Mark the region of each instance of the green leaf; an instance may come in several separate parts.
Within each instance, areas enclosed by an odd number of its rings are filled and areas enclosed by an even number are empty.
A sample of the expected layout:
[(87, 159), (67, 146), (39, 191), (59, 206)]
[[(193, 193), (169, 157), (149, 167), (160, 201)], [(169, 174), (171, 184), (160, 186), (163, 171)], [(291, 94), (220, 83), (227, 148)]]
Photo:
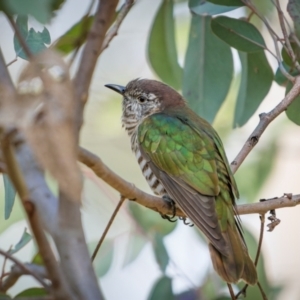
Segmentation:
[(19, 242), (14, 246), (14, 248), (9, 251), (9, 254), (13, 254), (17, 252), (23, 248), (25, 246), (32, 240), (32, 236), (28, 233), (27, 234), (27, 229), (25, 228), (21, 238)]
[(294, 23), (294, 26), (295, 32), (299, 39), (300, 35), (300, 2), (297, 0), (290, 0), (288, 1), (287, 10)]
[[(42, 32), (36, 32), (32, 27), (28, 32), (28, 17), (26, 16), (18, 16), (16, 23), (19, 29), (21, 34), (29, 49), (32, 54), (36, 54), (42, 51), (47, 48), (44, 44), (50, 44), (51, 42), (50, 34), (46, 27), (45, 26)], [(16, 35), (14, 35), (14, 48), (17, 56), (27, 60), (27, 56)]]
[(207, 0), (207, 2), (210, 2), (215, 4), (218, 5), (231, 6), (235, 6), (240, 7), (246, 5), (240, 0)]
[(169, 256), (164, 244), (163, 239), (163, 237), (159, 234), (155, 234), (154, 237), (153, 244), (153, 248), (156, 260), (160, 267), (163, 273), (165, 273), (167, 266), (169, 262)]
[(10, 296), (4, 293), (1, 293), (0, 291), (0, 300), (8, 300), (12, 299)]
[(213, 121), (228, 92), (233, 76), (233, 63), (232, 54), (229, 46), (218, 38), (212, 33), (210, 23), (212, 17), (208, 17), (193, 15), (192, 20), (189, 37), (188, 47), (185, 59), (183, 83), (183, 96), (188, 100), (190, 107), (209, 122)]
[(128, 206), (131, 214), (137, 223), (142, 229), (145, 233), (158, 233), (164, 236), (170, 233), (175, 229), (176, 225), (176, 223), (167, 222), (166, 220), (162, 219), (160, 215), (159, 214), (132, 202), (130, 202)]
[(208, 2), (201, 0), (189, 0), (189, 7), (191, 11), (198, 15), (214, 15), (223, 13), (231, 11), (235, 9), (239, 8), (239, 6), (216, 5), (217, 4), (211, 3), (213, 1)]
[(33, 16), (36, 20), (42, 23), (47, 23), (51, 18), (53, 14), (52, 15), (52, 10), (59, 7), (59, 4), (57, 0), (42, 0), (44, 1), (38, 0), (4, 0), (4, 6), (7, 12), (11, 14), (24, 15), (29, 15)]
[[(238, 171), (235, 176), (239, 190), (241, 196), (248, 202), (256, 202), (265, 183), (272, 171), (274, 166), (278, 151), (278, 147), (276, 141), (276, 135), (270, 140), (267, 142), (267, 146), (256, 150), (256, 155), (252, 157), (244, 163), (242, 165)], [(251, 182), (251, 185), (248, 184)], [(244, 179), (247, 178), (247, 180)]]
[[(285, 48), (283, 47), (281, 52), (282, 58), (285, 64), (289, 66), (294, 68), (295, 66), (295, 64)], [(290, 44), (293, 51), (295, 55), (296, 60), (299, 62), (300, 58), (300, 49), (298, 45), (294, 41), (290, 41)]]
[(15, 296), (14, 299), (23, 298), (23, 297), (38, 296), (44, 296), (48, 295), (45, 289), (43, 288), (33, 287), (35, 288), (30, 288), (23, 291)]
[(166, 276), (163, 276), (157, 280), (152, 288), (148, 297), (148, 300), (175, 300), (175, 295), (173, 294), (172, 287), (172, 279)]
[(273, 73), (271, 68), (265, 55), (264, 51), (259, 51), (261, 52), (249, 53), (239, 52), (239, 54), (242, 66), (241, 81), (238, 95), (236, 103), (235, 113), (234, 120), (234, 126), (243, 126), (255, 112), (260, 104), (267, 94), (272, 84), (273, 78)]
[(154, 71), (161, 79), (161, 80), (178, 90), (181, 89), (182, 79), (182, 69), (178, 62), (177, 51), (175, 39), (175, 30), (173, 14), (173, 0), (164, 0), (155, 17), (151, 30), (148, 43), (148, 55), (149, 61)]
[(39, 253), (40, 252), (36, 253), (31, 262), (32, 263), (34, 264), (43, 266), (44, 264), (41, 254)]
[(3, 174), (3, 178), (5, 195), (5, 220), (6, 220), (10, 217), (15, 201), (16, 191), (9, 178), (6, 174)]
[(212, 19), (211, 26), (213, 32), (221, 39), (230, 45), (238, 50), (246, 52), (254, 52), (259, 51), (266, 48), (264, 40), (262, 36), (255, 26), (251, 24), (246, 21), (222, 16)]
[[(93, 263), (97, 276), (101, 277), (105, 275), (109, 270), (111, 266), (113, 260), (114, 248), (114, 244), (112, 240), (106, 239), (103, 243), (96, 256)], [(99, 241), (95, 241), (88, 244), (89, 251), (91, 255), (94, 251)]]
[(60, 51), (66, 55), (82, 45), (86, 40), (89, 31), (92, 25), (94, 20), (94, 16), (84, 16), (82, 19), (75, 24), (64, 34), (58, 39), (54, 46), (56, 49)]
[(148, 241), (147, 240), (143, 235), (133, 232), (135, 233), (131, 234), (129, 239), (127, 247), (123, 264), (123, 268), (124, 267), (128, 265), (134, 261), (139, 255), (144, 248)]
[[(297, 96), (294, 100), (288, 107), (285, 112), (286, 112), (287, 117), (293, 122), (298, 125), (300, 125), (300, 96)], [(286, 94), (290, 91), (292, 87), (292, 83), (290, 82), (289, 81), (286, 87)]]

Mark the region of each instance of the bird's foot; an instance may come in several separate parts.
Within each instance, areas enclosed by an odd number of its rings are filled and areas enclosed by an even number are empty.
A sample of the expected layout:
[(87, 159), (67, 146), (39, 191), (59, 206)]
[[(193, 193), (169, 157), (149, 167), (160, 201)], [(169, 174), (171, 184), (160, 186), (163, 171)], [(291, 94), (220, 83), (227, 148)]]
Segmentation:
[(172, 216), (167, 215), (163, 214), (160, 214), (162, 218), (168, 220), (170, 222), (175, 222), (177, 221), (176, 214), (176, 205), (174, 201), (174, 200), (171, 199), (168, 195), (164, 195), (163, 197), (162, 195), (163, 200), (167, 202), (171, 205), (172, 209)]
[(186, 217), (179, 217), (179, 219), (183, 221), (184, 225), (189, 225), (187, 226), (192, 227), (195, 225), (192, 223), (188, 222)]

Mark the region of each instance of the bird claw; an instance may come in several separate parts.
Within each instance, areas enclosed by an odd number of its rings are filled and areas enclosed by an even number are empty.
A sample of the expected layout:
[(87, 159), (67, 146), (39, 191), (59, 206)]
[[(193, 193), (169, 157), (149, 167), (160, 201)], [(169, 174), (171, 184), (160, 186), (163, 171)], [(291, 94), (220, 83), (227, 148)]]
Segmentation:
[(195, 225), (192, 223), (188, 222), (186, 217), (179, 217), (179, 219), (183, 221), (184, 225), (189, 225), (187, 226), (192, 227)]
[(165, 196), (162, 196), (163, 200), (167, 201), (171, 206), (172, 208), (172, 216), (169, 216), (164, 214), (160, 214), (162, 218), (168, 220), (170, 222), (175, 222), (177, 221), (176, 214), (176, 205), (174, 201), (167, 195), (163, 195)]

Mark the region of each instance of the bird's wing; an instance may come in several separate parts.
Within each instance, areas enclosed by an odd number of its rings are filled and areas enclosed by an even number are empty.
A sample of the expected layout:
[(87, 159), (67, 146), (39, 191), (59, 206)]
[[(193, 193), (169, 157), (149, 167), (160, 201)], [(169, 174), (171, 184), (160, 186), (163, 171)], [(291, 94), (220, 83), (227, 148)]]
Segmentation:
[(155, 174), (163, 184), (168, 193), (187, 215), (204, 233), (210, 241), (220, 252), (225, 254), (227, 251), (226, 243), (223, 238), (219, 224), (218, 217), (219, 213), (216, 212), (215, 197), (219, 194), (220, 190), (216, 161), (216, 148), (214, 140), (203, 131), (196, 130), (176, 116), (159, 113), (151, 115), (147, 118), (139, 125), (138, 134), (138, 140), (140, 149), (142, 154), (149, 162), (150, 167)]

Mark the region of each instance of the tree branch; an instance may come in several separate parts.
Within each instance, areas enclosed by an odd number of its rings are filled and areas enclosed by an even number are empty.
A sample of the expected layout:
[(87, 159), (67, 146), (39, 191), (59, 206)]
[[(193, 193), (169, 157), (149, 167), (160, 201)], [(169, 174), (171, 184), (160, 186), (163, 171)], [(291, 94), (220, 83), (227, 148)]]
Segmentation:
[[(80, 147), (78, 154), (78, 160), (94, 171), (94, 173), (109, 185), (115, 189), (126, 198), (139, 204), (162, 214), (173, 215), (172, 205), (160, 197), (153, 196), (144, 192), (122, 178), (107, 167), (98, 156), (85, 149)], [(291, 197), (284, 196), (279, 198), (266, 199), (262, 202), (239, 205), (236, 208), (238, 215), (251, 214), (264, 214), (271, 210), (287, 207), (293, 207), (300, 204), (300, 195), (295, 195)], [(176, 215), (184, 217), (185, 215), (180, 209), (176, 209)]]
[(109, 30), (106, 35), (101, 49), (101, 54), (109, 45), (109, 44), (113, 38), (117, 35), (119, 28), (124, 19), (133, 5), (135, 1), (136, 0), (126, 0), (126, 1), (123, 5), (113, 25)]
[(100, 55), (102, 46), (105, 36), (110, 24), (112, 23), (118, 0), (99, 0), (98, 8), (97, 9), (94, 22), (88, 36), (87, 41), (82, 54), (78, 70), (74, 79), (74, 85), (76, 101), (77, 108), (76, 109), (76, 113), (77, 125), (80, 127), (82, 123), (82, 116), (83, 108), (87, 100), (88, 96), (88, 92), (92, 77), (96, 64), (99, 55)]
[(261, 136), (270, 123), (280, 114), (287, 109), (287, 108), (300, 93), (300, 76), (295, 77), (295, 82), (292, 88), (282, 101), (273, 109), (268, 113), (264, 113), (260, 114), (260, 121), (259, 123), (246, 142), (236, 157), (231, 164), (231, 169), (233, 173), (235, 173), (244, 160), (252, 150), (258, 142)]
[(50, 287), (44, 282), (43, 277), (40, 273), (41, 272), (37, 272), (37, 268), (35, 268), (40, 266), (38, 266), (30, 264), (24, 264), (7, 252), (1, 249), (0, 250), (0, 254), (7, 258), (15, 263), (15, 264), (12, 268), (11, 272), (6, 279), (0, 286), (0, 291), (4, 292), (13, 285), (18, 280), (21, 275), (25, 274), (30, 275), (36, 279), (49, 293), (50, 291)]
[(0, 281), (0, 290), (1, 292), (5, 292), (15, 284), (21, 276), (26, 275), (38, 276), (39, 280), (38, 280), (45, 288), (49, 290), (49, 286), (43, 281), (43, 278), (48, 278), (48, 275), (44, 266), (37, 265), (28, 263), (23, 264), (20, 262), (18, 262), (24, 266), (23, 268), (16, 264), (11, 267), (11, 271), (9, 273), (5, 278), (2, 283)]

